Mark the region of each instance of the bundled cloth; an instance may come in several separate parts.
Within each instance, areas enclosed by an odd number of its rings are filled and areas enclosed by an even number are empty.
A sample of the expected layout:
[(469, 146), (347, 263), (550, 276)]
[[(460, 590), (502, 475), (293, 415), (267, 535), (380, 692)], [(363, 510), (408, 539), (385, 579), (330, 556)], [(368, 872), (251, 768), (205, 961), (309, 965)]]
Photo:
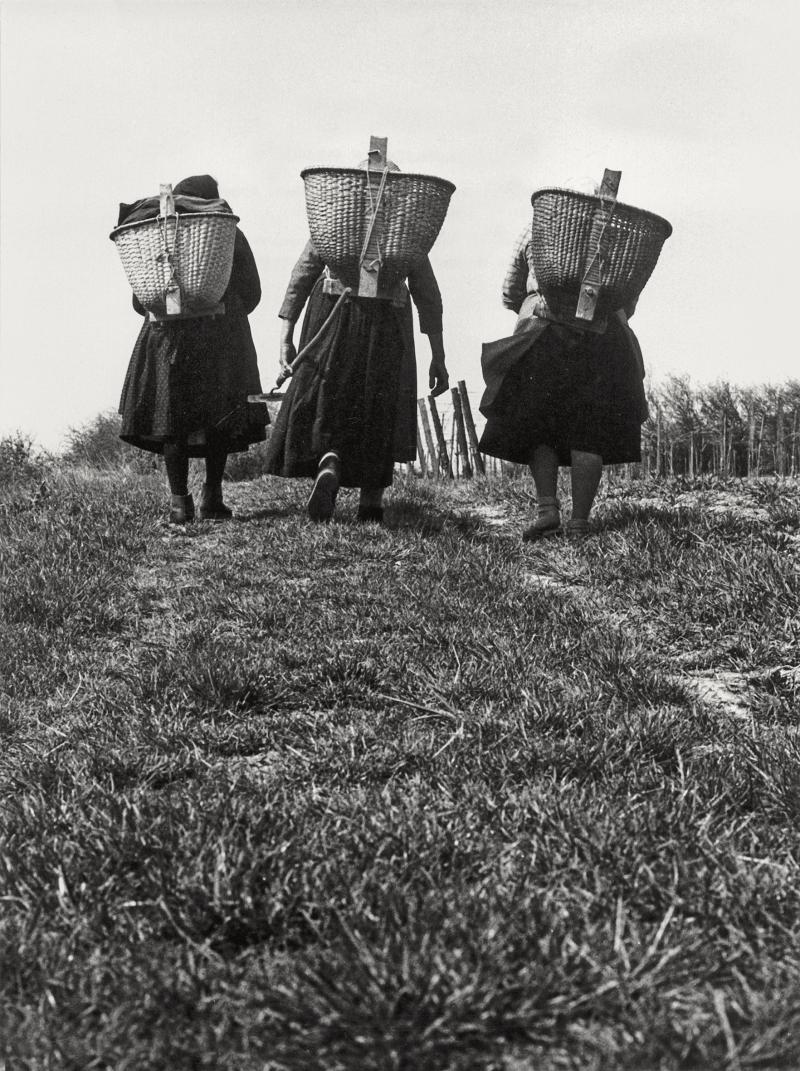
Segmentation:
[[(233, 213), (226, 200), (219, 198), (208, 198), (176, 194), (174, 198), (175, 211), (179, 214), (196, 213), (213, 214), (222, 212), (227, 213)], [(152, 196), (138, 200), (132, 204), (120, 203), (117, 226), (141, 221), (156, 218), (160, 215), (160, 198)]]

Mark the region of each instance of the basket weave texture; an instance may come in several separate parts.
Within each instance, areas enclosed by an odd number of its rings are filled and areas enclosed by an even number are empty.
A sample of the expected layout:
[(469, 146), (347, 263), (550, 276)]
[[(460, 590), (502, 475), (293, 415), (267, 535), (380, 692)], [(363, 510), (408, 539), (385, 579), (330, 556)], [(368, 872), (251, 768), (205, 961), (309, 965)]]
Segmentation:
[[(166, 313), (166, 290), (171, 280), (173, 268), (181, 291), (182, 305), (187, 312), (211, 308), (218, 304), (226, 291), (231, 276), (236, 228), (239, 218), (231, 213), (186, 213), (180, 215), (145, 220), (117, 227), (109, 236), (115, 243), (128, 279), (136, 296), (145, 309), (158, 315)], [(166, 248), (172, 255), (172, 265), (164, 253)]]
[[(559, 188), (544, 188), (533, 193), (532, 252), (537, 283), (546, 300), (555, 308), (575, 310), (586, 266), (596, 249), (590, 239), (595, 211), (602, 206), (599, 197)], [(663, 217), (616, 201), (601, 237), (599, 258), (601, 286), (595, 313), (596, 319), (635, 303), (654, 269), (664, 243), (672, 232), (672, 225)]]
[[(403, 172), (387, 172), (374, 230), (381, 259), (381, 286), (390, 287), (403, 281), (430, 251), (441, 229), (455, 185), (446, 180), (432, 176)], [(367, 170), (357, 169), (314, 167), (300, 173), (304, 181), (307, 214), (311, 238), (318, 253), (334, 275), (345, 285), (357, 288), (360, 274), (360, 260), (369, 224), (370, 210), (376, 199), (376, 189), (369, 190)], [(371, 175), (374, 182), (383, 172), (373, 171)]]

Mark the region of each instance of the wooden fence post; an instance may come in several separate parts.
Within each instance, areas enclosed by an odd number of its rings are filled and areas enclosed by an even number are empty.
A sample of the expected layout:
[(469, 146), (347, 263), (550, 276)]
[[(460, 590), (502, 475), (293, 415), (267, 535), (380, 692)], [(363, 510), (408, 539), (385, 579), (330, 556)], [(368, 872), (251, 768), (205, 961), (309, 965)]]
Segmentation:
[(655, 473), (657, 478), (662, 475), (662, 430), (661, 409), (657, 406), (656, 415), (656, 432), (655, 465)]
[(450, 388), (453, 402), (453, 415), (459, 449), (462, 457), (462, 473), (467, 478), (472, 478), (473, 474), (472, 467), (470, 461), (460, 395), (458, 388)]
[(417, 427), (416, 435), (417, 439), (417, 451), (419, 460), (421, 474), (424, 478), (427, 474), (427, 467), (425, 453), (419, 428)]
[(784, 452), (784, 436), (783, 403), (782, 396), (778, 394), (776, 409), (775, 466), (777, 475), (781, 476), (785, 475)]
[(458, 463), (458, 458), (456, 442), (456, 425), (454, 417), (450, 424), (450, 445), (449, 443), (450, 454), (454, 476), (457, 478), (459, 474)]
[(463, 420), (465, 424), (475, 466), (480, 475), (486, 475), (484, 460), (479, 450), (478, 440), (465, 381), (458, 381), (458, 389), (461, 403)]
[(434, 447), (427, 411), (424, 399), (418, 399), (418, 406), (423, 433), (428, 455), (430, 462), (431, 473), (434, 477), (438, 476), (439, 462), (436, 451)]
[(431, 419), (435, 434), (438, 447), (439, 457), (439, 470), (442, 475), (447, 475), (449, 479), (453, 479), (453, 470), (444, 435), (442, 424), (438, 411), (435, 398), (429, 396), (428, 401)]

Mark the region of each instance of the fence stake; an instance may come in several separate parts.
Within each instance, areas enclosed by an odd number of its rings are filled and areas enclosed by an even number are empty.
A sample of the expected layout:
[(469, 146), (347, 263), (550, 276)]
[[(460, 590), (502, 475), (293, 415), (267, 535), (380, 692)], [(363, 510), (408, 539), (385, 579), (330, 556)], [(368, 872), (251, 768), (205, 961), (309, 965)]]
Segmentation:
[(419, 459), (421, 474), (424, 478), (427, 474), (427, 466), (425, 452), (423, 446), (422, 439), (420, 434), (419, 427), (417, 427), (416, 435), (417, 439), (417, 451)]
[(453, 479), (453, 470), (445, 439), (441, 420), (438, 411), (435, 398), (429, 396), (428, 401), (429, 409), (438, 447), (439, 457), (439, 470), (442, 475), (447, 475), (449, 479)]
[(785, 475), (784, 438), (783, 403), (782, 397), (779, 393), (777, 400), (776, 411), (776, 425), (775, 464), (777, 475), (781, 476)]
[(457, 448), (455, 443), (456, 425), (455, 419), (453, 418), (450, 423), (450, 456), (452, 460), (452, 465), (455, 477), (458, 477), (459, 473)]
[(480, 475), (485, 475), (486, 471), (483, 457), (479, 451), (478, 440), (465, 381), (461, 380), (458, 384), (463, 419), (469, 440), (475, 467)]
[(458, 444), (462, 459), (462, 469), (463, 475), (467, 478), (472, 478), (473, 474), (472, 467), (469, 458), (464, 420), (459, 390), (454, 387), (451, 391), (453, 403), (453, 414)]
[(439, 466), (439, 460), (434, 445), (424, 399), (419, 398), (418, 401), (418, 406), (422, 428), (432, 475), (437, 477)]

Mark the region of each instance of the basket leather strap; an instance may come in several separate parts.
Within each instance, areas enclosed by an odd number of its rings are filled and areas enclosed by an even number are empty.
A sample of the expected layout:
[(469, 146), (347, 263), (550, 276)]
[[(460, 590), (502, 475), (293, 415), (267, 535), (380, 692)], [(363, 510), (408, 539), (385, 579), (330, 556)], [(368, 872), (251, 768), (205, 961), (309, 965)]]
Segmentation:
[[(392, 288), (378, 287), (374, 297), (391, 301), (393, 305), (400, 308), (404, 307), (408, 298), (408, 291), (403, 281), (399, 281)], [(344, 284), (335, 276), (330, 273), (330, 269), (326, 267), (322, 287), (323, 293), (336, 296), (342, 293), (345, 288)], [(353, 296), (361, 297), (366, 296), (359, 292)]]
[(160, 323), (219, 316), (225, 314), (225, 304), (221, 302), (216, 305), (205, 309), (184, 311), (176, 314), (172, 313), (160, 314), (150, 311), (148, 315), (149, 321)]
[[(183, 312), (181, 292), (176, 273), (175, 255), (177, 243), (178, 218), (175, 207), (172, 184), (160, 184), (160, 216), (163, 220), (162, 229), (162, 235), (163, 247), (161, 256), (169, 266), (170, 276), (165, 289), (165, 307), (167, 316), (179, 316)], [(169, 231), (168, 218), (174, 219), (173, 242), (173, 250), (168, 249), (168, 235)]]
[[(370, 202), (370, 213), (367, 223), (366, 232), (359, 259), (359, 296), (370, 297), (378, 297), (378, 278), (383, 259), (380, 247), (380, 238), (374, 230), (386, 185), (389, 170), (387, 156), (387, 139), (372, 137), (367, 159), (366, 172), (366, 184)], [(378, 172), (370, 169), (370, 155), (377, 155), (378, 163), (383, 165), (376, 196), (373, 201), (373, 178)]]
[(621, 172), (605, 169), (602, 184), (598, 192), (599, 204), (594, 213), (591, 226), (589, 241), (589, 253), (582, 281), (575, 315), (578, 320), (590, 321), (594, 318), (597, 302), (602, 289), (603, 233), (614, 211)]
[(359, 295), (363, 298), (376, 298), (378, 294), (378, 276), (383, 260), (380, 250), (380, 240), (375, 230), (378, 214), (389, 174), (389, 168), (384, 166), (378, 187), (378, 191), (374, 201), (372, 195), (372, 175), (376, 173), (366, 168), (366, 186), (371, 202), (364, 240), (359, 258)]

